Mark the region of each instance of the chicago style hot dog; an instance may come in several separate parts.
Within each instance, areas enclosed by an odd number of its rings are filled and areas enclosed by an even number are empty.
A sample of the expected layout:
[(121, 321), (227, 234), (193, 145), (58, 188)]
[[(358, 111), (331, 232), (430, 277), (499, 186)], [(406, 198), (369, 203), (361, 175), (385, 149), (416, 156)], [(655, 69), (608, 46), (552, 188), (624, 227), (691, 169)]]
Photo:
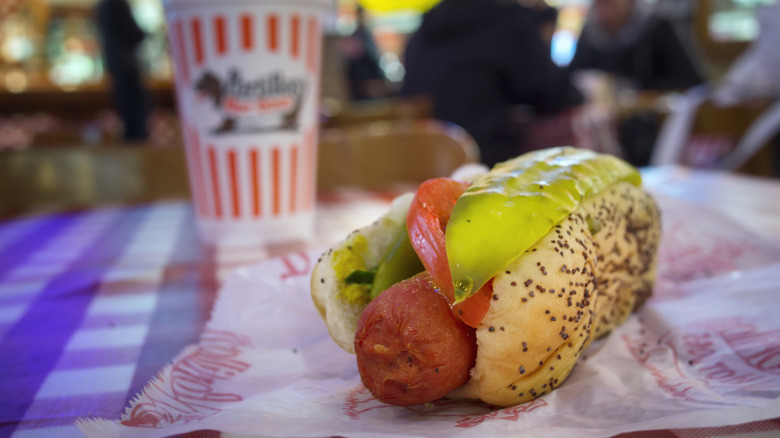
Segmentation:
[(496, 406), (509, 406), (525, 402), (561, 386), (590, 342), (610, 332), (643, 304), (651, 293), (655, 276), (655, 262), (661, 222), (656, 204), (640, 186), (640, 176), (633, 167), (614, 157), (574, 148), (556, 148), (529, 153), (499, 165), (470, 183), (441, 178), (424, 182), (414, 196), (398, 197), (387, 214), (328, 250), (316, 264), (312, 276), (312, 297), (334, 340), (346, 351), (355, 353), (363, 384), (380, 400), (399, 405), (425, 403), (446, 395), (456, 399), (479, 399)]

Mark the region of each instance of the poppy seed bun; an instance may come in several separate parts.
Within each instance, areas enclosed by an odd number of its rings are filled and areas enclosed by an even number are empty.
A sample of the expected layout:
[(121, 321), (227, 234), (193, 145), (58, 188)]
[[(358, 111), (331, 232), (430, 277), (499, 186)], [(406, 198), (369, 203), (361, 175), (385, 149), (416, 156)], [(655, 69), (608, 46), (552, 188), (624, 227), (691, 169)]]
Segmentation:
[(655, 274), (655, 255), (660, 233), (659, 213), (653, 199), (640, 188), (627, 183), (617, 183), (584, 201), (579, 208), (495, 277), (493, 283), (494, 294), (490, 309), (477, 329), (477, 357), (469, 382), (449, 395), (453, 398), (474, 398), (498, 406), (510, 406), (528, 401), (560, 386), (573, 369), (579, 356), (592, 340), (606, 334), (623, 321), (647, 299), (651, 292)]

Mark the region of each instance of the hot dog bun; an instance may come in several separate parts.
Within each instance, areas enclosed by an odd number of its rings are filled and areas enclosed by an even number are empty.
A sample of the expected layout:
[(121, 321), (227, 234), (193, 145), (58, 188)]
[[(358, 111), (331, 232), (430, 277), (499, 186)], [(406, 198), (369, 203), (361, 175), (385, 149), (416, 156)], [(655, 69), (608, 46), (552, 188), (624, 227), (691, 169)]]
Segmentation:
[[(621, 323), (648, 298), (651, 292), (655, 273), (655, 253), (660, 234), (660, 222), (657, 207), (651, 197), (640, 188), (627, 183), (618, 183), (588, 199), (572, 214), (493, 279), (494, 296), (490, 309), (477, 330), (477, 358), (469, 382), (449, 395), (453, 398), (474, 398), (498, 406), (508, 406), (526, 402), (559, 386), (570, 373), (582, 352), (592, 340), (604, 335)], [(591, 232), (594, 223), (600, 223), (601, 230)]]
[(334, 341), (345, 350), (354, 354), (354, 339), (358, 318), (368, 302), (364, 285), (347, 285), (344, 280), (354, 269), (364, 269), (377, 265), (390, 244), (393, 236), (400, 225), (404, 222), (413, 194), (409, 193), (395, 199), (388, 212), (370, 225), (354, 231), (346, 239), (327, 250), (314, 266), (311, 281), (311, 295), (319, 314), (323, 318)]

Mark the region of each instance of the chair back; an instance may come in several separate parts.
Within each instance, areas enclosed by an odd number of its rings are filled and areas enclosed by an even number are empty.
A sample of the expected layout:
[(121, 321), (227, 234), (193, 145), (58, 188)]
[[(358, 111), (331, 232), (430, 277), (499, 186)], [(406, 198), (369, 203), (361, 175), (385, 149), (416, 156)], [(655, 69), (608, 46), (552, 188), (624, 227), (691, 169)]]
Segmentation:
[(324, 128), (354, 126), (381, 121), (393, 121), (398, 122), (420, 120), (432, 118), (433, 114), (433, 102), (425, 96), (411, 96), (409, 97), (397, 97), (358, 102), (345, 102), (328, 99), (323, 102), (324, 116)]
[[(103, 146), (95, 147), (77, 146), (35, 147), (0, 152), (0, 219), (29, 214), (74, 210), (111, 205), (124, 205), (190, 197), (183, 146), (158, 147), (140, 146)], [(399, 186), (416, 184), (428, 178), (448, 175), (462, 164), (479, 161), (477, 145), (460, 127), (428, 119), (422, 122), (395, 123), (387, 122), (344, 128), (324, 129), (321, 134), (318, 187), (320, 191), (349, 186), (371, 189), (393, 190)]]
[(353, 127), (324, 129), (321, 134), (319, 152), (318, 187), (320, 191), (349, 186), (382, 190), (407, 185), (415, 185), (429, 178), (449, 175), (461, 165), (479, 162), (479, 150), (473, 139), (459, 126), (429, 119), (415, 122), (379, 122)]
[(169, 199), (188, 199), (189, 193), (183, 147), (156, 147), (140, 146), (104, 146), (96, 147), (74, 146), (36, 147), (0, 152), (0, 218), (16, 216), (25, 214), (75, 210), (99, 206), (131, 204)]
[(780, 130), (780, 102), (757, 102), (725, 107), (718, 106), (712, 102), (709, 90), (705, 87), (697, 87), (688, 91), (664, 122), (657, 139), (650, 164), (656, 166), (675, 164), (699, 168), (719, 169), (761, 176), (771, 176), (777, 173), (775, 166), (776, 155), (773, 139)]

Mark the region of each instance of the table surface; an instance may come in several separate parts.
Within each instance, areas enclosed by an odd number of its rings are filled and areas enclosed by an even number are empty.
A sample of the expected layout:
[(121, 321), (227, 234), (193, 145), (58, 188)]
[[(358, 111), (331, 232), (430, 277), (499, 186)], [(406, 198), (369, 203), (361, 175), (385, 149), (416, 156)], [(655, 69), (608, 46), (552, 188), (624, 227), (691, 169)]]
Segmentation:
[[(207, 320), (222, 279), (239, 265), (258, 262), (297, 249), (319, 247), (338, 240), (354, 228), (369, 223), (385, 210), (390, 198), (386, 195), (347, 190), (318, 200), (315, 241), (276, 247), (221, 251), (199, 244), (190, 203), (166, 202), (31, 217), (0, 223), (0, 393), (3, 401), (0, 410), (0, 437), (83, 436), (73, 424), (76, 419), (86, 417), (119, 418), (128, 403), (158, 371), (187, 345), (196, 343)], [(678, 168), (646, 169), (645, 180), (656, 192), (719, 209), (764, 236), (780, 239), (780, 182)], [(726, 427), (631, 433), (625, 436), (776, 436), (780, 431), (780, 419)], [(205, 431), (191, 436), (219, 436), (219, 432)]]

